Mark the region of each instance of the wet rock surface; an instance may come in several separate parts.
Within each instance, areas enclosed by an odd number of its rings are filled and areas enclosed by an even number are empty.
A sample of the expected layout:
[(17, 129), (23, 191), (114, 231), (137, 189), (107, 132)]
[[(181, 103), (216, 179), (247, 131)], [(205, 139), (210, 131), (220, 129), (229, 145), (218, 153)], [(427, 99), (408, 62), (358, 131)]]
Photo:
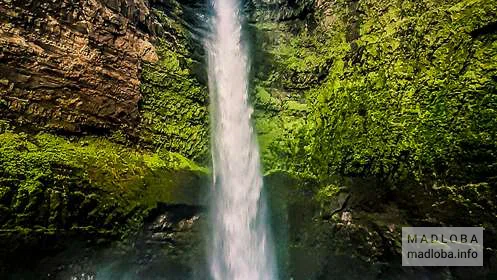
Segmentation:
[(203, 209), (200, 207), (188, 205), (176, 205), (160, 204), (152, 213), (153, 220), (146, 227), (144, 234), (146, 244), (169, 244), (173, 245), (184, 240), (188, 240), (190, 236), (199, 230), (198, 226), (199, 220), (203, 214)]
[(5, 279), (69, 279), (74, 280), (112, 279), (201, 279), (206, 275), (204, 269), (203, 244), (201, 240), (201, 229), (205, 216), (204, 210), (198, 206), (160, 204), (150, 214), (148, 221), (140, 234), (126, 242), (90, 246), (83, 241), (75, 239), (67, 244), (67, 248), (59, 254), (47, 257), (30, 269), (23, 268), (18, 271), (1, 276)]

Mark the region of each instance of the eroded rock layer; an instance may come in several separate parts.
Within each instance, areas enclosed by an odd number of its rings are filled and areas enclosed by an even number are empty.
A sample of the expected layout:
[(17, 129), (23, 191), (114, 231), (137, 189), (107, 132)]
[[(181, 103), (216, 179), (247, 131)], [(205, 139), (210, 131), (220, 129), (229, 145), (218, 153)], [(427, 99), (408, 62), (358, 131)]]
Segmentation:
[(138, 117), (138, 102), (140, 98), (140, 61), (154, 62), (158, 59), (154, 48), (150, 41), (152, 33), (161, 27), (154, 21), (144, 0), (99, 0), (79, 1), (57, 0), (48, 1), (2, 0), (0, 6), (0, 113), (17, 119), (18, 123), (33, 123), (67, 131), (76, 132), (92, 129), (106, 129), (119, 125), (129, 126), (135, 122)]

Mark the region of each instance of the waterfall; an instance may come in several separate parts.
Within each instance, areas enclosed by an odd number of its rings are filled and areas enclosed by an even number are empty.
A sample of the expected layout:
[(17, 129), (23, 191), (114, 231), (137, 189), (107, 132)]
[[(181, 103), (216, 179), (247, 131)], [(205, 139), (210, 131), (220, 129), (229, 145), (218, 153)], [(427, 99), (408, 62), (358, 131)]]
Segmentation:
[(209, 84), (211, 97), (213, 122), (212, 156), (213, 160), (213, 195), (211, 206), (212, 229), (208, 253), (211, 277), (215, 280), (268, 280), (277, 278), (275, 260), (270, 232), (267, 220), (267, 208), (263, 190), (263, 182), (260, 167), (259, 153), (251, 120), (252, 109), (248, 99), (249, 62), (245, 46), (242, 41), (242, 23), (240, 5), (237, 0), (213, 0), (214, 15), (211, 21), (212, 34), (205, 42), (208, 55)]

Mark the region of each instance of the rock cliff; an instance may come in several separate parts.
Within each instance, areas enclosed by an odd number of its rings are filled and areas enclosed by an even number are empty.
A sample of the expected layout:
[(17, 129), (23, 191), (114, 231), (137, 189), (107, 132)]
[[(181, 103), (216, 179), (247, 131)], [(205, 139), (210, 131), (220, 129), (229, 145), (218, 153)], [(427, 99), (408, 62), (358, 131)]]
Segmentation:
[[(307, 279), (409, 279), (439, 275), (460, 279), (496, 277), (496, 173), (497, 35), (496, 28), (497, 2), (482, 0), (426, 0), (422, 1), (346, 0), (244, 0), (248, 21), (245, 34), (252, 53), (252, 102), (275, 227), (282, 278)], [(199, 209), (197, 201), (208, 174), (191, 161), (209, 165), (208, 96), (201, 37), (206, 33), (206, 0), (0, 0), (0, 244), (0, 256), (0, 279), (3, 260), (33, 262), (44, 254), (62, 251), (61, 236), (80, 236), (85, 241), (128, 241), (145, 224), (149, 211), (159, 215), (158, 226), (145, 229), (144, 258), (163, 266), (161, 254), (175, 257), (174, 266), (190, 260), (184, 253), (196, 241), (197, 213), (175, 217), (177, 209)], [(485, 226), (486, 253), (484, 269), (454, 269), (407, 271), (399, 266), (401, 225)], [(38, 247), (40, 254), (27, 261), (25, 256)], [(162, 251), (148, 255), (149, 243)], [(194, 228), (179, 226), (194, 220)], [(159, 211), (158, 203), (167, 205), (164, 213)], [(199, 213), (198, 226), (207, 220)], [(135, 260), (134, 244), (128, 254)]]
[(158, 58), (151, 40), (153, 34), (161, 29), (159, 24), (155, 21), (149, 10), (147, 1), (140, 0), (128, 1), (124, 0), (104, 1), (99, 0), (81, 1), (56, 0), (52, 1), (36, 1), (6, 0), (0, 2), (0, 111), (2, 115), (8, 115), (20, 124), (29, 123), (67, 131), (76, 132), (92, 129), (107, 129), (114, 126), (131, 125), (138, 120), (138, 102), (140, 98), (140, 67), (142, 61), (155, 62)]

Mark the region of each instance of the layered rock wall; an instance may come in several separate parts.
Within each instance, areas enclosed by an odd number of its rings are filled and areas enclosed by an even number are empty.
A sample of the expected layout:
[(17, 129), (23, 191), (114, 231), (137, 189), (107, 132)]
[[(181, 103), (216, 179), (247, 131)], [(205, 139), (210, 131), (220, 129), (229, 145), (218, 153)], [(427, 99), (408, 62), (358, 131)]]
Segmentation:
[(140, 61), (154, 62), (158, 59), (151, 41), (151, 35), (161, 28), (149, 13), (147, 0), (97, 0), (79, 1), (57, 0), (47, 1), (25, 0), (1, 0), (0, 8), (0, 114), (17, 120), (19, 124), (30, 123), (73, 132), (77, 132), (92, 129), (106, 129), (119, 125), (131, 125), (138, 119), (138, 102), (140, 98)]

